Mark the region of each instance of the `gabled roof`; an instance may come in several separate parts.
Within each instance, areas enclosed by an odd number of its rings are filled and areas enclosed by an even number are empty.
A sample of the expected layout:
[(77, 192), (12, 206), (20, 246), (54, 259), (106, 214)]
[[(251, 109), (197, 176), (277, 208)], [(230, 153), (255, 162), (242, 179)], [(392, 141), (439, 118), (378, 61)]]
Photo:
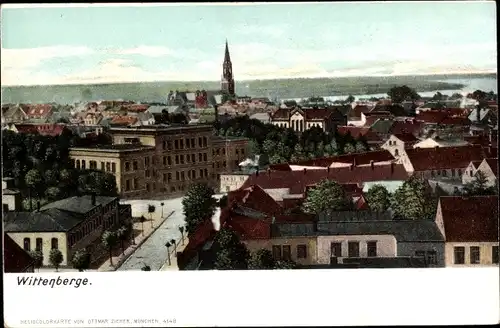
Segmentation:
[(484, 159), (486, 156), (484, 151), (481, 146), (472, 145), (472, 146), (446, 147), (430, 148), (422, 148), (406, 149), (405, 151), (415, 171), (420, 171), (440, 169), (463, 168), (467, 167), (470, 162)]
[(4, 228), (6, 232), (66, 232), (84, 220), (84, 216), (81, 214), (64, 211), (57, 209), (49, 209), (44, 211), (22, 212), (6, 212), (4, 216)]
[(5, 233), (4, 236), (3, 252), (4, 262), (4, 272), (9, 273), (20, 273), (25, 272), (30, 267), (34, 265), (34, 259), (23, 249), (10, 237)]
[(468, 119), (473, 122), (477, 122), (478, 110), (479, 112), (479, 121), (481, 121), (485, 119), (491, 111), (491, 109), (487, 108), (480, 109), (476, 108), (475, 109), (474, 108), (470, 114), (469, 113)]
[(128, 116), (123, 116), (115, 115), (110, 122), (110, 125), (131, 125), (136, 123), (138, 119), (136, 118), (138, 117)]
[(498, 176), (498, 158), (487, 158), (483, 160), (483, 163), (487, 164), (495, 175), (497, 178)]
[(499, 238), (498, 231), (498, 196), (478, 196), (470, 197), (450, 196), (440, 197), (439, 201), (444, 227), (446, 242), (498, 242)]
[(100, 196), (95, 196), (95, 205), (92, 205), (92, 197), (89, 195), (82, 196), (76, 196), (60, 200), (47, 204), (40, 209), (43, 211), (49, 209), (57, 209), (65, 211), (83, 214), (87, 213), (96, 207), (100, 205), (105, 206), (117, 199), (116, 197)]
[(361, 118), (361, 114), (364, 113), (368, 113), (373, 108), (366, 106), (368, 105), (361, 105), (357, 104), (357, 105), (350, 109), (348, 113), (347, 114), (348, 118)]
[(245, 207), (259, 211), (259, 212), (273, 216), (279, 214), (283, 212), (283, 208), (265, 191), (261, 187), (257, 185), (251, 185), (243, 189), (238, 190), (234, 192), (229, 193), (228, 200), (234, 201), (239, 204)]
[(370, 128), (373, 132), (381, 134), (388, 134), (394, 124), (394, 121), (389, 119), (378, 119), (378, 120), (374, 122), (374, 123)]
[(46, 118), (50, 116), (52, 112), (52, 105), (50, 104), (32, 104), (34, 105), (29, 104), (31, 105), (26, 105), (26, 109), (25, 111), (28, 117), (42, 117)]

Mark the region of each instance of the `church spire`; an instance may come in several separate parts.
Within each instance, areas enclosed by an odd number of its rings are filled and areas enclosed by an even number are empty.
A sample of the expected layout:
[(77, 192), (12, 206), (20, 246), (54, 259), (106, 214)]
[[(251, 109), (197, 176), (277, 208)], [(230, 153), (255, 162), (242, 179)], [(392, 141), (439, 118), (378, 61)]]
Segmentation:
[(228, 44), (228, 42), (226, 38), (225, 48), (225, 52), (223, 66), (223, 72), (221, 82), (221, 89), (223, 93), (227, 95), (234, 96), (235, 92), (234, 80), (232, 68), (232, 62), (231, 62)]

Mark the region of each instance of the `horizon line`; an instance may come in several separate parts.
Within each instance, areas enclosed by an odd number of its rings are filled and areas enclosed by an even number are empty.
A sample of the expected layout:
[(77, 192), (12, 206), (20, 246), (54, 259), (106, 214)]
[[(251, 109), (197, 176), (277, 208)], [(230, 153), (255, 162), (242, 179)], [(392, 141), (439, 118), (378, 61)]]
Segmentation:
[[(465, 76), (470, 75), (498, 75), (497, 71), (475, 71), (473, 72), (447, 72), (433, 73), (411, 74), (380, 75), (363, 75), (341, 76), (333, 76), (297, 77), (284, 77), (266, 78), (246, 79), (235, 81), (236, 83), (253, 82), (257, 81), (288, 80), (313, 79), (334, 79), (357, 78), (368, 78), (377, 77), (381, 78), (402, 77), (427, 76), (457, 75), (461, 75)], [(152, 81), (121, 81), (98, 82), (98, 81), (89, 83), (73, 82), (62, 84), (30, 84), (8, 85), (1, 85), (1, 88), (24, 87), (40, 87), (63, 86), (82, 86), (95, 85), (118, 84), (150, 83), (220, 83), (220, 80), (156, 80)]]

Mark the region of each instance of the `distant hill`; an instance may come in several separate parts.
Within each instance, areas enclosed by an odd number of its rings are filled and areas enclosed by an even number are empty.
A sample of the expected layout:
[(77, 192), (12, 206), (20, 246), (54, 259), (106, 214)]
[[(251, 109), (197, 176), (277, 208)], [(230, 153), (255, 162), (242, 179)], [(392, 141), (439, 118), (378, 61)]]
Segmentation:
[[(341, 96), (365, 94), (384, 94), (394, 85), (407, 85), (421, 92), (439, 90), (450, 90), (461, 89), (466, 85), (461, 83), (441, 82), (445, 80), (491, 79), (496, 79), (496, 74), (461, 74), (418, 76), (372, 77), (307, 78), (236, 81), (236, 94), (257, 97), (300, 98), (314, 96)], [(176, 81), (163, 82), (124, 83), (108, 84), (75, 85), (21, 86), (11, 87), (2, 87), (2, 103), (44, 103), (51, 102), (67, 104), (82, 101), (89, 101), (107, 99), (118, 99), (148, 102), (164, 102), (169, 90), (217, 90), (221, 87), (219, 81), (200, 81), (196, 82)]]

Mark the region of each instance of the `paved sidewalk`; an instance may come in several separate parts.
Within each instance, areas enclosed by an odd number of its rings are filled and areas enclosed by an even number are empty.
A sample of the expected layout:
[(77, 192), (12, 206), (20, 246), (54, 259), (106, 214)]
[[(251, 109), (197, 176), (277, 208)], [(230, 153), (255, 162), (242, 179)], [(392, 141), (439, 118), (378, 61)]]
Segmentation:
[[(118, 256), (112, 257), (113, 266), (111, 266), (109, 258), (99, 267), (97, 271), (116, 271), (150, 236), (175, 212), (171, 211), (170, 213), (166, 213), (165, 217), (161, 219), (160, 215), (153, 215), (153, 225), (151, 225), (151, 221), (149, 221), (149, 215), (145, 216), (148, 221), (144, 222), (144, 233), (136, 236), (135, 241), (135, 245), (131, 245), (122, 253)], [(142, 231), (142, 225), (139, 221), (134, 224), (134, 229)]]
[(179, 269), (177, 265), (177, 260), (176, 256), (177, 252), (182, 252), (187, 245), (189, 241), (187, 237), (185, 237), (184, 241), (184, 245), (180, 244), (177, 247), (176, 252), (172, 252), (170, 256), (170, 263), (169, 265), (168, 259), (160, 269), (159, 271), (167, 271), (171, 270), (178, 271)]

